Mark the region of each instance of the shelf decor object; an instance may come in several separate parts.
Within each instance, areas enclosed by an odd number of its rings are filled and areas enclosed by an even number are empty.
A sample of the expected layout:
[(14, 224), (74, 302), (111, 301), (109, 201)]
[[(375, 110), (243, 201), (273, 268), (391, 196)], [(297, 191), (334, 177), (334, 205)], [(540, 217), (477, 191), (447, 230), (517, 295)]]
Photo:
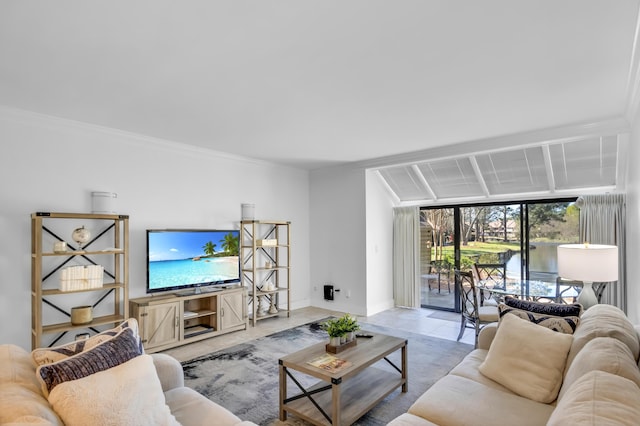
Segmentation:
[(67, 292), (67, 291), (84, 290), (102, 288), (103, 282), (104, 268), (100, 265), (91, 265), (87, 266), (74, 266), (63, 268), (60, 274), (60, 291)]
[(573, 244), (559, 245), (557, 249), (558, 273), (561, 278), (583, 282), (582, 289), (576, 301), (581, 304), (585, 310), (599, 302), (593, 288), (593, 282), (612, 282), (618, 280), (618, 247), (612, 245), (586, 244)]
[(291, 275), (290, 264), (290, 221), (281, 221), (241, 220), (240, 249), (242, 276), (242, 284), (248, 291), (249, 318), (253, 326), (260, 320), (286, 314), (288, 318), (290, 314), (290, 279)]
[[(129, 219), (128, 215), (36, 212), (31, 214), (31, 286), (32, 318), (31, 343), (33, 349), (45, 346), (54, 346), (62, 339), (73, 339), (73, 332), (84, 328), (93, 333), (100, 333), (100, 326), (113, 327), (127, 319), (129, 306), (128, 291), (129, 265), (128, 261), (129, 241)], [(71, 236), (75, 244), (66, 241), (61, 235)], [(81, 222), (95, 230), (95, 237)]]
[(72, 233), (72, 239), (78, 244), (78, 248), (81, 249), (83, 245), (90, 241), (91, 235), (90, 231), (83, 226), (79, 228), (76, 228)]
[(76, 325), (80, 325), (89, 324), (93, 320), (92, 313), (92, 307), (88, 305), (86, 306), (80, 306), (71, 308), (71, 324)]

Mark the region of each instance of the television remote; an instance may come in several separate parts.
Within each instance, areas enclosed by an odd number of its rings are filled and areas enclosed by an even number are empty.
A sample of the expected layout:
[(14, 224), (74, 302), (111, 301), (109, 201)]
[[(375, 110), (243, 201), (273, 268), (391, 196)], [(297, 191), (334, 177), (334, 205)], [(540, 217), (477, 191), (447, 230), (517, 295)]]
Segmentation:
[(374, 335), (363, 333), (358, 333), (357, 332), (356, 337), (367, 338), (372, 338), (373, 336)]

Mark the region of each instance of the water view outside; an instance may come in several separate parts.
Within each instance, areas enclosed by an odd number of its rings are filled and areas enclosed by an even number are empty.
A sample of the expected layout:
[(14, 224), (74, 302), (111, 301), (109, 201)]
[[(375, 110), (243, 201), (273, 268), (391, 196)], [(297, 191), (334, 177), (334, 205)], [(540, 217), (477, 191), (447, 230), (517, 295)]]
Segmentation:
[[(530, 279), (534, 280), (551, 281), (555, 281), (557, 277), (557, 246), (565, 242), (535, 242), (530, 246), (529, 255), (529, 265)], [(516, 252), (511, 256), (507, 262), (507, 276), (511, 278), (520, 278), (521, 274), (521, 263), (522, 257), (520, 252)]]
[[(458, 208), (459, 225), (457, 229), (459, 234), (460, 269), (469, 270), (474, 263), (506, 263), (508, 277), (515, 278), (526, 277), (527, 267), (529, 272), (529, 279), (555, 282), (557, 275), (557, 245), (578, 242), (579, 222), (579, 210), (570, 202), (555, 202), (461, 207), (442, 209), (425, 209), (421, 211), (421, 242), (422, 306), (453, 309), (455, 305), (455, 291), (453, 283), (456, 248), (454, 244), (455, 239), (454, 212)], [(526, 210), (528, 214), (528, 236), (520, 230)], [(438, 279), (440, 284), (437, 292), (433, 289)], [(529, 246), (528, 258), (522, 248)], [(443, 286), (443, 281), (447, 282), (448, 286)]]

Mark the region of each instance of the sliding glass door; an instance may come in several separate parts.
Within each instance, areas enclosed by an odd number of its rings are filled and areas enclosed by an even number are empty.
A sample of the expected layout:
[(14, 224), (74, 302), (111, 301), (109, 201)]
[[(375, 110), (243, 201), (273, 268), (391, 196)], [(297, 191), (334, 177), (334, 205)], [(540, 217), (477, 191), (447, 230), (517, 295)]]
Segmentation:
[(455, 288), (454, 269), (468, 270), (476, 263), (506, 263), (507, 276), (513, 278), (538, 280), (554, 282), (557, 276), (557, 266), (556, 249), (558, 244), (578, 242), (579, 210), (573, 205), (574, 199), (485, 204), (430, 208), (422, 208), (421, 213), (421, 306), (447, 310), (458, 310), (458, 296)]
[(450, 310), (455, 309), (454, 303), (455, 297), (454, 272), (454, 239), (455, 233), (454, 208), (439, 208), (437, 209), (422, 209), (420, 213), (421, 246), (420, 255), (421, 290), (421, 305)]

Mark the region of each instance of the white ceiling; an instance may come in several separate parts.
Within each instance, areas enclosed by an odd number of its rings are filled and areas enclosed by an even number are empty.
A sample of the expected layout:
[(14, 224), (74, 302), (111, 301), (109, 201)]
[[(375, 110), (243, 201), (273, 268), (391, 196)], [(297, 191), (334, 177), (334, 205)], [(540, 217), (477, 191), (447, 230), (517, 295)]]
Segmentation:
[[(562, 168), (585, 167), (573, 154), (600, 149), (599, 136), (603, 136), (605, 151), (618, 148), (619, 128), (600, 135), (585, 135), (587, 150), (574, 142), (569, 146), (556, 146), (558, 141), (537, 140), (539, 147), (524, 151), (485, 153), (476, 147), (484, 140), (517, 136), (541, 129), (593, 123), (627, 116), (636, 84), (637, 61), (635, 45), (639, 0), (341, 0), (184, 0), (140, 0), (118, 1), (78, 0), (3, 0), (0, 4), (0, 105), (11, 107), (309, 169), (354, 162), (364, 162), (404, 155), (400, 166), (422, 174), (414, 195), (396, 191), (400, 200), (447, 198), (467, 194), (471, 185), (485, 197), (527, 187), (535, 191), (560, 190), (584, 179), (577, 172), (563, 176)], [(527, 179), (505, 184), (504, 173), (495, 166), (513, 159), (527, 162)], [(411, 159), (411, 153), (459, 146), (458, 157)], [(623, 173), (607, 153), (595, 160), (605, 168), (605, 182)], [(473, 155), (463, 150), (477, 140)], [(381, 175), (403, 174), (389, 169)], [(558, 160), (561, 150), (567, 159)]]

